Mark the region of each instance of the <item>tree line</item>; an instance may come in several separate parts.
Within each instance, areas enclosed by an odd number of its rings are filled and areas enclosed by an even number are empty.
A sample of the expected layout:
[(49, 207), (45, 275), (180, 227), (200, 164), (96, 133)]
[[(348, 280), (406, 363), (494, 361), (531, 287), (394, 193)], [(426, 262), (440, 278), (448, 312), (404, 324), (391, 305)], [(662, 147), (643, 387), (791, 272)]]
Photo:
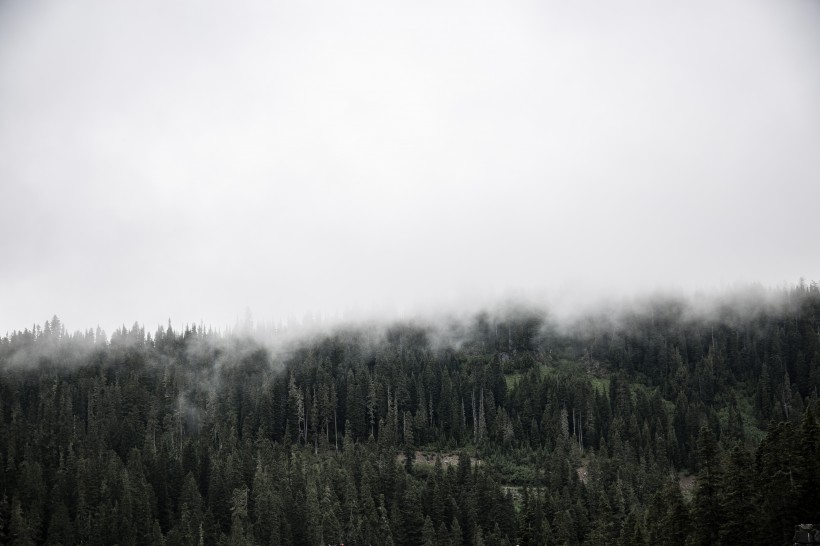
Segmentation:
[(113, 332), (110, 339), (99, 329), (69, 334), (57, 317), (0, 339), (0, 542), (14, 544), (416, 544), (448, 546), (504, 544), (732, 544), (739, 535), (750, 544), (788, 544), (795, 523), (820, 520), (820, 472), (817, 387), (820, 376), (820, 291), (802, 284), (765, 299), (719, 303), (698, 314), (683, 300), (664, 299), (615, 313), (589, 314), (568, 325), (526, 308), (478, 314), (465, 324), (396, 323), (385, 327), (350, 326), (275, 345), (247, 336), (217, 334), (200, 326), (162, 327), (149, 334), (139, 324)]

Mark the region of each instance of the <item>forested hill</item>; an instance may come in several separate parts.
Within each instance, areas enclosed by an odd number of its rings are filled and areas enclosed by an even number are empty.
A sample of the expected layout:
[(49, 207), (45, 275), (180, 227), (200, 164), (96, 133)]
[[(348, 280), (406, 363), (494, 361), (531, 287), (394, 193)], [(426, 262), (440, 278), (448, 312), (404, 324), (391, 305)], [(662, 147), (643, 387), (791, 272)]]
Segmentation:
[(170, 325), (147, 335), (139, 325), (106, 336), (99, 330), (69, 334), (56, 317), (42, 325), (0, 338), (0, 544), (221, 544), (526, 545), (789, 544), (795, 523), (820, 521), (820, 427), (817, 422), (820, 375), (820, 289), (802, 286), (701, 305), (669, 297), (561, 322), (524, 307), (479, 314), (467, 321), (396, 323), (386, 327), (352, 326), (284, 342), (241, 335), (221, 336), (193, 326), (176, 332)]

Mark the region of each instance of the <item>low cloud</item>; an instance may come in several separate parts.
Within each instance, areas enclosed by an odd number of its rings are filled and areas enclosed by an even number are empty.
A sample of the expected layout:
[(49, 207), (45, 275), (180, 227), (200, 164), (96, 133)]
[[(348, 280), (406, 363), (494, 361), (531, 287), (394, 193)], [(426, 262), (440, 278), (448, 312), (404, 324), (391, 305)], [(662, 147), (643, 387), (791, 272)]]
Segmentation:
[(770, 286), (818, 276), (820, 254), (810, 251), (810, 237), (820, 229), (814, 203), (820, 201), (820, 142), (819, 9), (816, 2), (696, 1), (680, 6), (628, 1), (593, 10), (583, 4), (547, 3), (442, 2), (395, 6), (370, 1), (355, 6), (241, 2), (118, 3), (9, 0), (0, 4), (0, 257), (0, 333), (57, 313), (69, 323), (114, 331), (125, 317), (149, 325), (188, 320), (227, 330), (251, 307), (261, 322), (281, 323), (313, 312), (324, 319), (411, 316), (438, 309), (470, 311), (512, 297), (573, 309), (611, 294), (617, 298), (678, 287), (687, 292), (720, 289), (739, 280)]

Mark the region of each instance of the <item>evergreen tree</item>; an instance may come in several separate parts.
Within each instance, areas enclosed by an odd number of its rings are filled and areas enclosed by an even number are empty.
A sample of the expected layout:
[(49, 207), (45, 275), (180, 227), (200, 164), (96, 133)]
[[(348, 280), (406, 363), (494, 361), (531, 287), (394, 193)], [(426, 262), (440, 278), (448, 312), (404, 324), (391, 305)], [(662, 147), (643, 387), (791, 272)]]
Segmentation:
[(458, 519), (454, 517), (453, 521), (451, 525), (451, 544), (454, 546), (463, 546), (464, 544), (463, 533)]
[(818, 489), (820, 485), (820, 426), (817, 422), (810, 404), (806, 409), (802, 422), (798, 430), (799, 439), (797, 443), (798, 451), (796, 456), (794, 477), (797, 502), (798, 516), (801, 522), (807, 522), (812, 521), (820, 515), (820, 493)]
[(699, 467), (694, 495), (692, 515), (695, 538), (698, 544), (705, 545), (719, 544), (719, 531), (724, 522), (720, 493), (721, 484), (723, 477), (716, 439), (709, 428), (702, 427), (697, 442), (697, 460)]
[(723, 476), (721, 504), (721, 509), (724, 519), (719, 530), (719, 536), (721, 544), (731, 544), (736, 538), (748, 532), (750, 522), (757, 520), (756, 513), (753, 468), (753, 461), (751, 456), (743, 447), (736, 445), (729, 453), (726, 460), (726, 470)]
[[(655, 303), (617, 319), (592, 317), (582, 328), (558, 331), (547, 322), (534, 327), (525, 312), (460, 326), (458, 344), (439, 343), (440, 326), (399, 325), (380, 335), (359, 327), (294, 342), (287, 352), (271, 356), (254, 341), (223, 336), (198, 325), (175, 331), (169, 325), (146, 337), (142, 326), (118, 329), (109, 340), (92, 332), (70, 334), (58, 319), (0, 338), (0, 494), (0, 543), (93, 544), (315, 544), (343, 539), (346, 543), (467, 545), (484, 544), (729, 544), (739, 536), (762, 545), (789, 543), (795, 522), (810, 521), (818, 511), (818, 402), (812, 381), (818, 376), (820, 293), (815, 287), (788, 293), (792, 301), (781, 309), (762, 305), (754, 314), (725, 305), (709, 321), (673, 302)], [(692, 493), (674, 477), (692, 472), (697, 475)], [(432, 467), (420, 459), (436, 453)]]
[(9, 536), (10, 540), (9, 544), (12, 546), (32, 546), (36, 543), (33, 538), (33, 533), (27, 522), (19, 500), (15, 498), (12, 503), (11, 516), (9, 526)]
[(431, 519), (429, 516), (425, 516), (424, 523), (422, 529), (421, 538), (422, 542), (420, 543), (424, 546), (437, 546), (438, 542), (436, 532)]

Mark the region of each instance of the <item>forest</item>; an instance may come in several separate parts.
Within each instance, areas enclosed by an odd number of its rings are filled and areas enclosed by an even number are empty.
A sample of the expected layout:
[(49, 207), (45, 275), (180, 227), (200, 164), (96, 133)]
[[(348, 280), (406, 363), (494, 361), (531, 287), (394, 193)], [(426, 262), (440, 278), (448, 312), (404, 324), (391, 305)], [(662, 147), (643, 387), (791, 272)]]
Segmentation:
[(219, 333), (201, 325), (164, 326), (151, 333), (138, 323), (107, 334), (100, 329), (72, 332), (56, 317), (0, 338), (0, 544), (380, 545), (468, 546), (499, 545), (789, 545), (797, 523), (820, 523), (820, 288), (800, 282), (797, 286), (754, 291), (698, 303), (685, 297), (649, 297), (635, 304), (597, 309), (563, 320), (533, 306), (511, 305), (453, 320), (353, 324), (300, 334), (284, 331)]

